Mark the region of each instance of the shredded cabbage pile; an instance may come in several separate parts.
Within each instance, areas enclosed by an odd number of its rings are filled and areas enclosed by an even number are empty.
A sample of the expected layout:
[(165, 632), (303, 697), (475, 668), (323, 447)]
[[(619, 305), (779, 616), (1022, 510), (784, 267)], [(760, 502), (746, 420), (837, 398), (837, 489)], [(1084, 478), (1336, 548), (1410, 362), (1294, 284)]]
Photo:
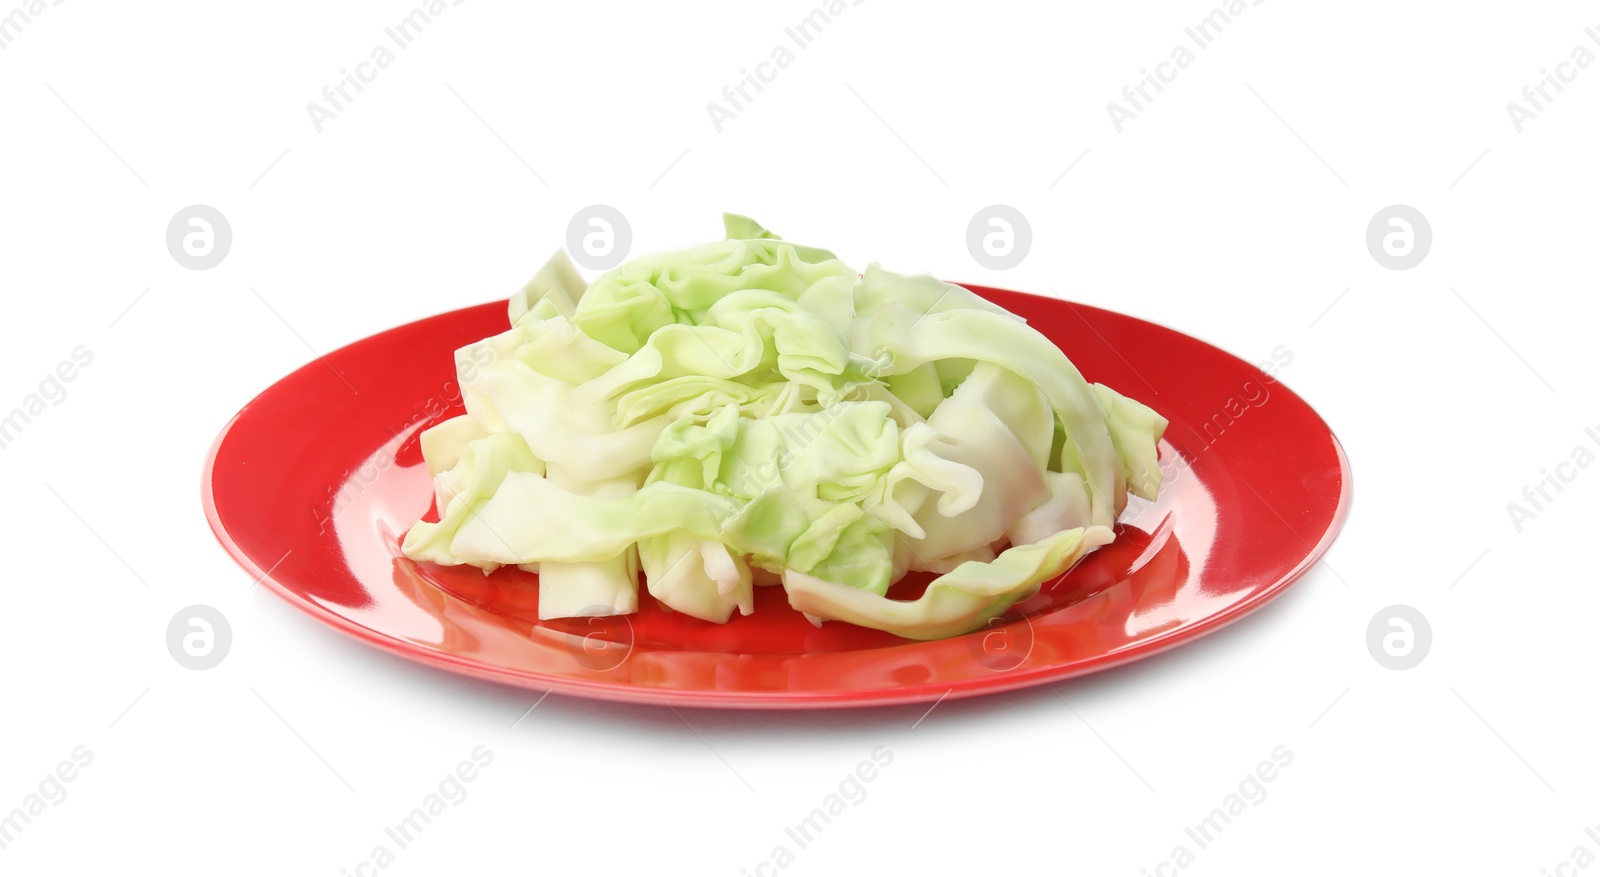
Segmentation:
[[(1168, 422), (1144, 405), (1084, 379), (1062, 351), (1018, 317), (959, 286), (870, 265), (863, 276), (825, 250), (787, 243), (746, 217), (726, 215), (723, 241), (628, 261), (586, 286), (564, 253), (557, 253), (508, 305), (512, 329), (457, 351), (456, 362), (466, 413), (425, 430), (420, 443), (434, 482), (439, 521), (414, 524), (401, 549), (412, 560), (492, 569), (513, 564), (538, 575), (540, 619), (634, 613), (641, 570), (650, 595), (668, 608), (716, 623), (753, 611), (753, 586), (782, 584), (793, 607), (815, 622), (844, 621), (916, 639), (944, 638), (977, 629), (1114, 537), (1112, 527), (1129, 493), (1153, 501), (1161, 481), (1156, 445)], [(919, 600), (896, 601), (884, 595), (909, 569), (937, 573)]]

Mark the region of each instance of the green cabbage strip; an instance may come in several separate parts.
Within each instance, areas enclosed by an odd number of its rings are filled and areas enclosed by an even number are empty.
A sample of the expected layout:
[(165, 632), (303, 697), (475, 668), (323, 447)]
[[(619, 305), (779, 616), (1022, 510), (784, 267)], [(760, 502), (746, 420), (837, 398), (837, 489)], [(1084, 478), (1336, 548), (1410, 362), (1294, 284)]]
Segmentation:
[(1127, 398), (1100, 384), (1094, 384), (1093, 389), (1105, 414), (1112, 441), (1121, 463), (1129, 492), (1145, 500), (1155, 501), (1163, 476), (1157, 459), (1158, 443), (1168, 424), (1168, 420), (1142, 404)]
[(817, 618), (841, 620), (919, 640), (937, 639), (969, 632), (1005, 612), (1014, 602), (1033, 596), (1041, 584), (1063, 574), (1086, 553), (1113, 540), (1112, 530), (1099, 526), (1062, 531), (1036, 543), (1009, 548), (991, 562), (966, 562), (930, 582), (924, 594), (915, 601), (898, 601), (792, 570), (783, 575), (792, 608)]
[(598, 497), (575, 494), (532, 472), (506, 472), (486, 500), (473, 495), (466, 502), (452, 503), (451, 511), (437, 524), (419, 522), (409, 533), (402, 548), (408, 557), (442, 563), (485, 565), (521, 564), (547, 561), (576, 562), (608, 560), (645, 538), (681, 529), (708, 540), (720, 537), (723, 522), (736, 514), (743, 505), (731, 498), (666, 483), (653, 484), (621, 497)]
[(856, 347), (887, 351), (892, 357), (896, 373), (943, 359), (959, 358), (988, 362), (1035, 381), (1065, 426), (1066, 436), (1058, 468), (1082, 474), (1090, 492), (1092, 520), (1096, 524), (1109, 527), (1116, 519), (1114, 486), (1122, 476), (1103, 410), (1092, 389), (1062, 352), (1035, 330), (1018, 321), (981, 310), (944, 311), (923, 316), (899, 303), (885, 302), (868, 315), (858, 317), (854, 329)]

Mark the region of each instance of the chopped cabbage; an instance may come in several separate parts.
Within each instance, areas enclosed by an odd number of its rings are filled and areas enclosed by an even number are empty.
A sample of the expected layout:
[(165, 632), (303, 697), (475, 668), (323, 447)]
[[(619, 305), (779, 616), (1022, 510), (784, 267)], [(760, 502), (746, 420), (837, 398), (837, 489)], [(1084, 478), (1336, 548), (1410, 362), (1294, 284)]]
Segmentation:
[[(947, 638), (977, 629), (1114, 537), (1112, 527), (1129, 494), (1153, 500), (1161, 482), (1156, 446), (1168, 422), (1143, 404), (1085, 380), (1064, 353), (1017, 316), (959, 286), (870, 266), (862, 276), (826, 250), (789, 244), (747, 217), (725, 215), (725, 241), (634, 259), (586, 285), (563, 253), (557, 253), (509, 303), (510, 330), (457, 351), (456, 361), (466, 413), (424, 431), (421, 450), (434, 480), (438, 520), (416, 522), (401, 545), (407, 558), (443, 564), (516, 565), (539, 574), (541, 619), (636, 612), (641, 571), (650, 596), (671, 609), (717, 624), (753, 611), (753, 585), (782, 582), (792, 607), (813, 620), (849, 622), (917, 639)], [(938, 574), (918, 600), (891, 600), (887, 589), (910, 569)]]

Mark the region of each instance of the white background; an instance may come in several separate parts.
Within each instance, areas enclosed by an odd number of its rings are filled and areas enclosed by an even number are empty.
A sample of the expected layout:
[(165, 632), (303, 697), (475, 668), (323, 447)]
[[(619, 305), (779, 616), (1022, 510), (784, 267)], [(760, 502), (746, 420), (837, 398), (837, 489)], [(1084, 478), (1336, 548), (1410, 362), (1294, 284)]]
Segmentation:
[[(849, 7), (719, 134), (705, 110), (812, 8), (812, 3), (526, 4), (472, 0), (449, 8), (319, 134), (305, 107), (378, 45), (411, 4), (66, 2), (45, 8), (0, 54), (0, 276), (5, 281), (0, 412), (18, 404), (79, 344), (94, 354), (69, 391), (0, 453), (6, 495), (1, 812), (16, 806), (79, 744), (95, 759), (0, 855), (0, 872), (26, 874), (115, 872), (145, 860), (175, 871), (352, 875), (393, 825), (479, 744), (495, 754), (469, 792), (381, 873), (755, 873), (784, 835), (878, 745), (895, 760), (784, 874), (1013, 872), (1151, 875), (1181, 842), (1196, 855), (1183, 874), (1381, 873), (1559, 874), (1600, 819), (1594, 746), (1597, 467), (1590, 467), (1519, 533), (1505, 508), (1600, 425), (1594, 377), (1598, 63), (1517, 133), (1505, 108), (1600, 26), (1586, 4), (1263, 3), (1249, 8), (1119, 135), (1105, 110), (1212, 8), (1205, 0), (1132, 4), (866, 3)], [(258, 587), (215, 544), (199, 508), (199, 466), (214, 435), (243, 402), (312, 356), (405, 321), (507, 295), (558, 245), (576, 209), (598, 202), (624, 211), (640, 251), (716, 238), (722, 209), (748, 213), (791, 239), (832, 247), (848, 260), (1069, 297), (1169, 324), (1254, 361), (1285, 344), (1295, 359), (1279, 376), (1333, 424), (1357, 473), (1354, 510), (1323, 566), (1247, 621), (1158, 658), (1047, 690), (874, 711), (738, 714), (625, 707), (552, 696), (512, 727), (538, 696), (413, 666), (323, 629)], [(1017, 269), (983, 271), (963, 243), (968, 219), (993, 202), (1016, 206), (1032, 221), (1034, 250)], [(164, 646), (167, 620), (193, 602), (214, 605), (233, 622), (233, 652), (213, 671), (181, 669)], [(232, 221), (233, 250), (216, 269), (190, 272), (167, 254), (164, 229), (180, 207), (213, 205)], [(1433, 650), (1416, 670), (1386, 671), (1368, 655), (1364, 631), (1375, 612), (1401, 602), (1432, 621)], [(1366, 251), (1367, 221), (1393, 203), (1414, 205), (1432, 221), (1433, 250), (1416, 269), (1389, 271)], [(1184, 835), (1280, 744), (1295, 755), (1267, 792), (1202, 852)]]

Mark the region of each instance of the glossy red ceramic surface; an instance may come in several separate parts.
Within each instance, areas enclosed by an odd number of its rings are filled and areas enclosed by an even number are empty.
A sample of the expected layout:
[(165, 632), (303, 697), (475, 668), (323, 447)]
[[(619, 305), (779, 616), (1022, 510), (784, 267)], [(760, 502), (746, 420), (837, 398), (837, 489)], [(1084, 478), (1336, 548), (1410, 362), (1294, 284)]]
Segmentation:
[[(985, 630), (943, 641), (916, 642), (834, 621), (816, 628), (788, 607), (781, 587), (758, 588), (755, 613), (720, 626), (663, 610), (641, 589), (641, 612), (625, 618), (537, 621), (537, 577), (509, 568), (492, 574), (416, 563), (399, 556), (399, 539), (431, 506), (431, 484), (419, 450), (418, 432), (461, 411), (451, 351), (509, 327), (502, 301), (461, 310), (396, 328), (340, 349), (284, 378), (247, 405), (225, 428), (213, 446), (203, 477), (203, 500), (213, 532), (250, 575), (313, 617), (363, 641), (417, 661), (518, 686), (613, 700), (723, 707), (835, 707), (911, 702), (1013, 689), (1089, 673), (1167, 649), (1234, 621), (1280, 593), (1307, 571), (1335, 537), (1348, 507), (1351, 485), (1347, 460), (1329, 428), (1306, 403), (1253, 365), (1172, 330), (1113, 312), (1015, 292), (971, 287), (1026, 319), (1066, 351), (1085, 375), (1149, 405), (1171, 420), (1161, 450), (1166, 480), (1157, 503), (1132, 502), (1119, 523), (1118, 537)], [(899, 582), (890, 596), (914, 597), (928, 578)]]

